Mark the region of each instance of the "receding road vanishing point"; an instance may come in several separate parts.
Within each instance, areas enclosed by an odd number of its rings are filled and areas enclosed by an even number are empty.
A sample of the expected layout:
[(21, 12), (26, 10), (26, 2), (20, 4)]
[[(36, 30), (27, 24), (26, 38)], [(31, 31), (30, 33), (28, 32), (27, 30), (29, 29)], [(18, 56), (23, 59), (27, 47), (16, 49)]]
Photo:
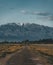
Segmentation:
[(17, 52), (13, 55), (11, 55), (11, 56), (8, 60), (5, 65), (53, 65), (53, 63), (51, 57), (40, 53), (39, 51), (35, 51), (35, 53), (33, 50), (29, 50), (31, 49), (27, 46), (25, 46), (25, 47), (18, 52)]

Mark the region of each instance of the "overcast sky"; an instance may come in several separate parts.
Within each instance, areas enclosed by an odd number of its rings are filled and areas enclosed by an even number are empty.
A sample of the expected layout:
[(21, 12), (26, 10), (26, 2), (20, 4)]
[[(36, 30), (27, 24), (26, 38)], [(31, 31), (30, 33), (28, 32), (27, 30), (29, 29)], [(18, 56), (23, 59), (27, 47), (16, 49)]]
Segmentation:
[(34, 23), (47, 26), (53, 27), (53, 0), (0, 0), (0, 24), (13, 23), (11, 22), (20, 23)]

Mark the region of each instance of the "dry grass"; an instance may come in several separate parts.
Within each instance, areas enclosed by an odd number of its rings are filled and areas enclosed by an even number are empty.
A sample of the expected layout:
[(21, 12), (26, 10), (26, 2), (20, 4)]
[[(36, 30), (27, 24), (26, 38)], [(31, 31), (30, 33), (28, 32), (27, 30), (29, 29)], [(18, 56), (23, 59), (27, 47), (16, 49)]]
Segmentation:
[(23, 48), (24, 46), (20, 44), (0, 44), (0, 57), (2, 57), (6, 55), (6, 54), (10, 54), (15, 52)]
[[(18, 44), (0, 44), (0, 57), (2, 57), (6, 55), (6, 54), (10, 54), (15, 52), (18, 51), (24, 47), (24, 45)], [(29, 47), (29, 49), (35, 51), (33, 52), (38, 51), (45, 53), (49, 55), (53, 55), (53, 44), (31, 44), (27, 47)]]
[(37, 50), (41, 52), (45, 53), (49, 55), (53, 55), (53, 44), (31, 44), (30, 47), (31, 50), (32, 48), (35, 52)]

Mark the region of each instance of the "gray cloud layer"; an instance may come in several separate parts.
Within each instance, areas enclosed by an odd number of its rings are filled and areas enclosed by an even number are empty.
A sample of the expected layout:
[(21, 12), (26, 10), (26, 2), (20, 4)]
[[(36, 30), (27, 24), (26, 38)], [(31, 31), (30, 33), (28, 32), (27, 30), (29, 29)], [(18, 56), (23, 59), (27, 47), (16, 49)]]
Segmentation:
[(21, 11), (22, 14), (33, 15), (37, 15), (43, 17), (45, 19), (46, 18), (48, 20), (53, 21), (53, 14), (52, 13), (44, 12), (34, 12), (22, 10)]

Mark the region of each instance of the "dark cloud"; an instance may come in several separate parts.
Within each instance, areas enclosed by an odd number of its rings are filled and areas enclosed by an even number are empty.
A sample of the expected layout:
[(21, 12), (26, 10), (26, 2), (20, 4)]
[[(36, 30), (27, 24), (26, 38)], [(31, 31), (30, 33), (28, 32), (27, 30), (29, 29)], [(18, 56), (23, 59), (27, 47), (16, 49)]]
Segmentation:
[(39, 12), (41, 13), (37, 13), (37, 15), (44, 16), (49, 16), (50, 14), (51, 13), (43, 12)]
[(48, 20), (53, 21), (53, 14), (52, 13), (48, 13), (46, 12), (44, 13), (37, 13), (37, 15), (39, 15), (43, 17), (43, 18)]
[(51, 21), (53, 21), (53, 15), (51, 16), (50, 16), (47, 18)]
[(44, 19), (47, 20), (45, 19), (52, 21), (53, 21), (53, 14), (52, 13), (44, 12), (33, 12), (29, 11), (21, 10), (21, 13), (24, 14), (34, 15), (38, 15), (39, 17), (43, 17), (43, 19)]
[(25, 14), (37, 15), (44, 16), (48, 16), (52, 13), (44, 12), (33, 12), (29, 11), (21, 10), (22, 13)]

